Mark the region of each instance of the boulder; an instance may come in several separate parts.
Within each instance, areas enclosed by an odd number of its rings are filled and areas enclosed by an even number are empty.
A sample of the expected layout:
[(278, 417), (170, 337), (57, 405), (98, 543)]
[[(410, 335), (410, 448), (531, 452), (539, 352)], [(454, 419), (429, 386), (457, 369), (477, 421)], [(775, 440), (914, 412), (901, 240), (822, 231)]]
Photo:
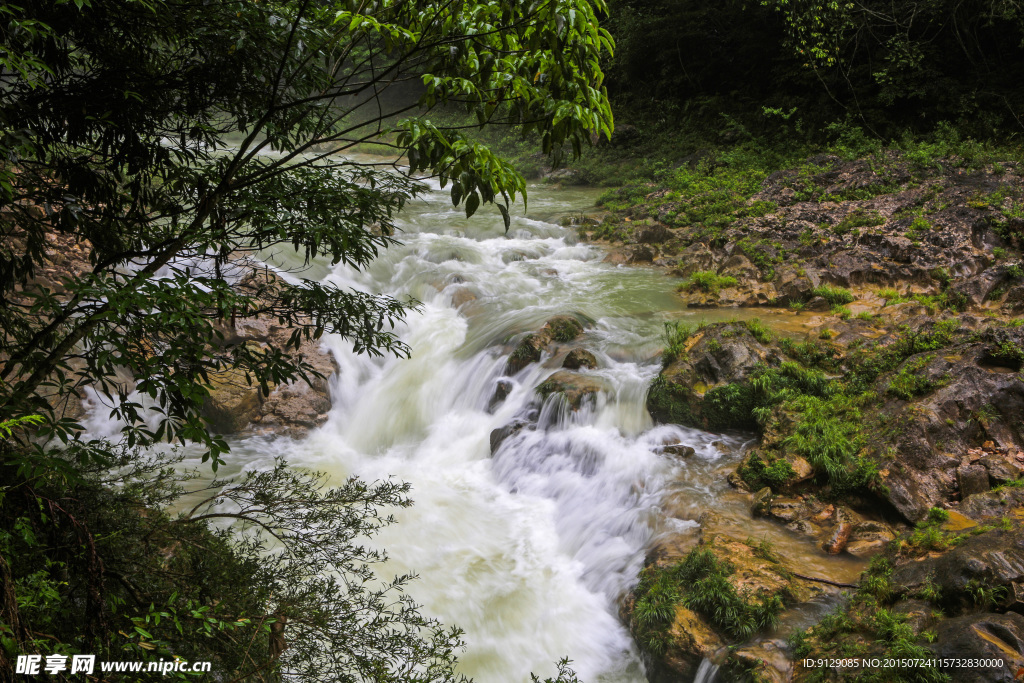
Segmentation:
[(1005, 614), (988, 613), (967, 615), (941, 621), (935, 628), (936, 639), (930, 646), (936, 657), (945, 659), (988, 660), (995, 659), (1002, 660), (1002, 666), (967, 667), (959, 666), (939, 669), (952, 676), (957, 683), (1010, 683), (1020, 678), (1016, 674), (1024, 665), (1024, 616), (1010, 612)]
[(597, 360), (593, 353), (581, 348), (570, 350), (563, 362), (563, 368), (571, 370), (578, 370), (582, 368), (593, 369), (597, 367)]
[(211, 386), (210, 393), (203, 406), (202, 415), (214, 431), (224, 434), (232, 434), (242, 431), (256, 418), (261, 414), (261, 400), (259, 384), (247, 382), (245, 372), (239, 369), (232, 369), (217, 373), (211, 374), (209, 378)]
[(541, 329), (534, 333), (527, 334), (516, 346), (510, 355), (505, 368), (505, 374), (514, 375), (532, 363), (539, 362), (545, 352), (551, 352), (557, 343), (568, 343), (578, 338), (583, 332), (583, 325), (576, 317), (565, 315), (560, 315), (549, 319)]
[(593, 376), (561, 370), (548, 377), (537, 389), (538, 394), (545, 400), (554, 393), (560, 395), (571, 409), (575, 411), (580, 409), (586, 401), (594, 399), (599, 393), (609, 391), (609, 386), (601, 379)]

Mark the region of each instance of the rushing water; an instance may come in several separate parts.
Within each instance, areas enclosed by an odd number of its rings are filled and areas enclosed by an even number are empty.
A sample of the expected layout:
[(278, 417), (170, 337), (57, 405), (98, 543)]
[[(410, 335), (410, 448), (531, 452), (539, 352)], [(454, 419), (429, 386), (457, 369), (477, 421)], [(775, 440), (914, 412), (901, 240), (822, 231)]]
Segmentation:
[[(381, 573), (418, 573), (410, 592), (428, 614), (465, 630), (467, 648), (460, 658), (462, 671), (482, 683), (524, 683), (532, 672), (551, 676), (556, 660), (568, 656), (582, 681), (616, 683), (645, 681), (632, 641), (617, 617), (620, 599), (637, 577), (665, 491), (673, 487), (695, 508), (713, 505), (723, 494), (716, 463), (723, 455), (711, 442), (723, 437), (671, 426), (654, 427), (644, 407), (645, 388), (656, 374), (662, 323), (685, 315), (666, 275), (655, 270), (608, 265), (600, 248), (578, 242), (572, 229), (559, 226), (561, 218), (593, 207), (594, 191), (533, 188), (528, 213), (519, 212), (506, 236), (498, 213), (485, 207), (470, 221), (437, 188), (402, 213), (402, 245), (389, 250), (362, 272), (318, 262), (301, 275), (422, 302), (397, 331), (412, 350), (411, 360), (359, 356), (341, 339), (325, 340), (340, 366), (333, 385), (334, 406), (328, 423), (303, 441), (250, 438), (234, 442), (227, 472), (262, 467), (281, 454), (295, 464), (322, 470), (339, 479), (354, 474), (369, 480), (392, 477), (412, 483), (413, 507), (396, 512), (398, 522), (378, 537), (392, 558)], [(541, 363), (520, 372), (506, 401), (490, 413), (487, 408), (516, 336), (540, 327), (551, 315), (573, 313), (591, 321), (580, 344), (595, 353), (609, 391), (574, 415), (552, 402), (539, 411), (539, 428), (509, 438), (492, 458), (488, 435), (537, 405), (533, 389), (556, 369)], [(668, 440), (691, 444), (698, 452), (686, 465), (657, 454), (657, 445)], [(298, 263), (279, 253), (266, 258), (291, 269)], [(96, 415), (91, 424), (96, 433), (112, 432)], [(476, 298), (454, 305), (465, 289)], [(695, 474), (681, 477), (681, 466)]]

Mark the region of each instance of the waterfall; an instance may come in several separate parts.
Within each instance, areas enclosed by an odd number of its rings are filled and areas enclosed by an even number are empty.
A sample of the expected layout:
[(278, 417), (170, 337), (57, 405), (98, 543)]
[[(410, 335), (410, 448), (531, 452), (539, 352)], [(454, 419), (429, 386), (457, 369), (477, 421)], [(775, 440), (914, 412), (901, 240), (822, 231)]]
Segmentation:
[[(417, 299), (422, 305), (395, 331), (412, 350), (411, 359), (376, 358), (355, 354), (351, 345), (337, 338), (324, 338), (340, 369), (332, 381), (333, 408), (328, 422), (303, 441), (257, 437), (235, 439), (223, 474), (269, 466), (277, 456), (341, 479), (354, 474), (371, 481), (390, 477), (411, 483), (413, 507), (394, 511), (397, 522), (374, 539), (391, 557), (378, 574), (417, 573), (409, 592), (428, 615), (464, 629), (467, 648), (460, 656), (460, 670), (482, 683), (523, 683), (532, 671), (543, 678), (554, 673), (556, 660), (569, 656), (580, 679), (592, 683), (643, 683), (645, 675), (631, 638), (618, 616), (620, 602), (640, 571), (665, 483), (696, 462), (708, 464), (720, 456), (710, 442), (723, 437), (667, 425), (654, 427), (643, 405), (646, 387), (659, 370), (656, 361), (664, 321), (683, 315), (661, 272), (607, 265), (599, 248), (577, 243), (573, 230), (557, 225), (558, 217), (593, 205), (593, 191), (533, 189), (529, 216), (516, 216), (507, 237), (499, 217), (480, 213), (469, 223), (437, 186), (432, 193), (403, 212), (401, 245), (389, 249), (363, 271), (317, 262), (308, 272), (349, 288)], [(493, 407), (492, 397), (515, 341), (555, 314), (576, 314), (588, 323), (578, 343), (596, 355), (599, 368), (585, 371), (608, 388), (576, 413), (553, 398), (541, 404), (534, 389), (558, 368), (542, 363), (529, 366), (513, 377), (507, 399)], [(509, 437), (492, 456), (490, 432), (523, 417), (534, 418), (534, 426)], [(686, 464), (659, 454), (661, 443), (687, 443), (697, 451)], [(116, 432), (95, 412), (92, 418), (96, 432)], [(299, 263), (279, 254), (272, 261), (284, 269)]]
[(694, 679), (694, 683), (714, 683), (717, 678), (717, 676), (719, 669), (719, 665), (714, 664), (711, 660), (704, 658), (699, 667)]

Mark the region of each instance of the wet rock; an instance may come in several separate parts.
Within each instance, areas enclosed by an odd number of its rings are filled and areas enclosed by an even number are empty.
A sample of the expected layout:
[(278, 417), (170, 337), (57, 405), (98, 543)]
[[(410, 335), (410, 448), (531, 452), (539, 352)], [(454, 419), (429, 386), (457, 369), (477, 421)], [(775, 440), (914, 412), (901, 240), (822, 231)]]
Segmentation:
[(976, 493), (982, 493), (989, 490), (989, 478), (988, 473), (985, 468), (979, 465), (962, 465), (957, 470), (957, 477), (961, 499), (964, 499)]
[[(786, 558), (767, 559), (752, 546), (729, 535), (712, 530), (717, 526), (714, 515), (701, 518), (702, 529), (700, 547), (710, 550), (719, 560), (727, 563), (734, 571), (726, 578), (739, 594), (754, 600), (768, 596), (783, 595), (792, 603), (800, 603), (822, 594), (822, 585), (795, 578), (791, 572), (799, 570), (788, 564)], [(712, 658), (732, 641), (706, 617), (677, 603), (671, 624), (667, 630), (667, 647), (660, 653), (647, 653), (649, 681), (667, 682), (692, 680), (703, 658)], [(694, 547), (692, 531), (685, 531), (681, 543), (685, 551), (662, 552), (658, 549), (672, 546), (672, 539), (662, 539), (648, 557), (647, 573), (656, 573), (672, 566)], [(764, 642), (748, 645), (750, 654), (760, 651), (764, 654), (782, 652)], [(636, 599), (635, 593), (627, 600), (625, 616), (636, 634), (637, 624), (630, 615)], [(644, 646), (644, 639), (638, 639), (638, 645)], [(679, 586), (684, 593), (687, 586)]]
[(260, 416), (255, 420), (261, 429), (271, 428), (274, 432), (298, 439), (305, 438), (310, 430), (322, 426), (327, 420), (331, 405), (329, 398), (315, 389), (303, 383), (293, 383), (277, 387), (263, 402), (260, 408)]
[(514, 386), (512, 381), (505, 379), (501, 379), (497, 381), (494, 392), (488, 402), (488, 412), (493, 412), (495, 408), (505, 401)]
[(954, 677), (958, 683), (981, 683), (1010, 682), (1016, 679), (1015, 673), (1024, 665), (1024, 616), (1012, 612), (1004, 614), (992, 614), (968, 615), (944, 620), (935, 627), (936, 639), (930, 648), (938, 658), (961, 659), (1001, 659), (1003, 666), (969, 667), (951, 667), (943, 670)]
[(500, 428), (491, 431), (489, 439), (491, 455), (496, 453), (504, 442), (510, 437), (528, 428), (533, 429), (533, 424), (525, 420), (521, 420), (517, 419), (511, 423)]
[(891, 542), (896, 538), (896, 534), (886, 525), (879, 522), (865, 521), (856, 524), (853, 528), (845, 548), (846, 552), (852, 555), (864, 558), (872, 556), (880, 552)]
[(892, 575), (892, 582), (908, 595), (918, 592), (929, 582), (938, 587), (944, 595), (962, 600), (964, 604), (974, 606), (966, 586), (973, 581), (992, 586), (1008, 587), (1015, 582), (1024, 582), (1024, 529), (1019, 527), (1009, 531), (997, 529), (975, 536), (970, 536), (942, 555), (913, 560), (896, 567)]
[(664, 445), (660, 448), (662, 453), (680, 458), (687, 458), (694, 455), (696, 452), (694, 448), (686, 445), (673, 443)]
[(245, 372), (239, 369), (233, 369), (210, 375), (211, 390), (202, 410), (202, 415), (212, 429), (218, 433), (231, 434), (242, 431), (256, 418), (261, 414), (261, 399), (259, 385), (247, 382)]
[(763, 364), (774, 365), (781, 362), (781, 354), (757, 340), (744, 323), (720, 323), (706, 327), (687, 340), (684, 354), (663, 370), (647, 396), (647, 409), (656, 420), (708, 429), (743, 426), (752, 426), (749, 415), (738, 418), (732, 411), (734, 407), (742, 408), (742, 403), (714, 400), (727, 384), (744, 382), (756, 368)]
[(833, 555), (838, 554), (844, 550), (846, 546), (854, 527), (854, 525), (848, 514), (841, 508), (837, 507), (835, 511), (835, 526), (828, 540), (823, 544), (823, 548), (828, 554)]
[(764, 487), (755, 493), (751, 505), (751, 514), (756, 517), (761, 516), (768, 515), (771, 508), (773, 496), (772, 491), (770, 487)]
[(563, 362), (563, 368), (573, 370), (577, 370), (582, 368), (589, 369), (593, 369), (597, 367), (597, 359), (592, 353), (584, 349), (577, 348), (570, 351)]
[(452, 306), (456, 308), (460, 308), (464, 305), (478, 299), (476, 295), (469, 287), (459, 287), (454, 289), (451, 296)]
[(579, 410), (587, 400), (593, 400), (599, 393), (609, 391), (609, 387), (602, 378), (562, 370), (553, 374), (537, 388), (538, 394), (544, 399), (553, 394), (561, 395), (572, 410)]
[[(763, 640), (740, 647), (731, 652), (727, 667), (729, 671), (735, 670), (745, 678), (755, 680), (761, 683), (788, 683), (792, 680), (793, 666), (789, 658), (787, 646), (782, 641), (768, 640)], [(736, 680), (740, 679), (738, 675)]]
[(690, 680), (696, 673), (703, 659), (712, 656), (725, 645), (721, 637), (694, 612), (682, 606), (677, 606), (673, 620), (667, 632), (669, 645), (664, 655), (653, 660), (649, 678), (650, 683), (673, 683), (683, 680)]
[(556, 343), (568, 343), (578, 338), (583, 332), (583, 324), (573, 316), (561, 315), (550, 318), (539, 331), (526, 335), (514, 349), (506, 365), (505, 374), (514, 375), (532, 363), (539, 362), (544, 352), (551, 352)]

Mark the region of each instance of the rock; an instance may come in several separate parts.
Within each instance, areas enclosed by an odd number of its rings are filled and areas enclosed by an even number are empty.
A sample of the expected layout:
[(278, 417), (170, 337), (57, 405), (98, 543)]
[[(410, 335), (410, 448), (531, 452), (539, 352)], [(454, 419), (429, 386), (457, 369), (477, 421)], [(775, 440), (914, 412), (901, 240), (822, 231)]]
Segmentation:
[(1009, 532), (997, 529), (965, 539), (954, 548), (941, 555), (910, 561), (896, 567), (892, 575), (892, 582), (907, 594), (913, 594), (930, 582), (937, 586), (944, 595), (960, 600), (967, 606), (973, 606), (973, 602), (967, 591), (967, 585), (973, 581), (993, 586), (1009, 587), (1014, 582), (1024, 582), (1024, 529), (1018, 527)]
[(651, 225), (640, 227), (634, 232), (634, 240), (640, 244), (659, 244), (668, 241), (674, 237), (674, 233), (664, 225), (659, 223), (655, 223)]
[(764, 487), (755, 493), (751, 505), (751, 514), (755, 517), (767, 515), (771, 507), (773, 494), (770, 487)]
[(805, 459), (799, 456), (793, 455), (787, 455), (786, 459), (789, 463), (795, 475), (789, 481), (787, 485), (791, 487), (795, 485), (812, 479), (814, 475), (814, 470), (810, 463)]
[[(761, 683), (788, 683), (792, 680), (793, 666), (788, 655), (789, 650), (784, 642), (771, 640), (761, 640), (749, 645), (745, 645), (732, 651), (728, 663), (729, 671), (736, 669), (741, 672), (744, 680), (755, 680)], [(738, 675), (734, 680), (742, 680)]]
[[(737, 592), (751, 600), (773, 595), (785, 595), (794, 604), (806, 601), (823, 592), (821, 584), (796, 579), (791, 572), (799, 570), (787, 563), (785, 558), (774, 560), (766, 559), (747, 543), (712, 529), (718, 525), (716, 515), (701, 515), (701, 545), (734, 569), (727, 579)], [(648, 680), (659, 683), (672, 683), (691, 680), (703, 659), (715, 657), (730, 641), (702, 615), (677, 604), (674, 609), (673, 620), (667, 631), (668, 641), (664, 652), (646, 652)], [(693, 546), (691, 531), (682, 531), (683, 538), (677, 543), (671, 538), (662, 538), (648, 556), (646, 573), (662, 571), (678, 562)], [(760, 642), (749, 645), (750, 652), (772, 653), (771, 658), (775, 662), (775, 646)], [(635, 635), (638, 627), (630, 615), (636, 600), (635, 593), (627, 599), (625, 614)], [(644, 647), (643, 639), (637, 639), (638, 646)]]
[(681, 444), (666, 444), (661, 447), (661, 452), (665, 454), (681, 458), (687, 458), (694, 455), (696, 452), (694, 448)]
[(904, 616), (908, 625), (917, 633), (929, 628), (936, 619), (934, 618), (935, 606), (926, 600), (920, 599), (904, 599), (897, 602), (893, 605), (891, 611)]
[(561, 315), (550, 318), (539, 331), (526, 335), (517, 345), (511, 354), (505, 368), (505, 374), (514, 375), (532, 363), (539, 362), (544, 352), (550, 352), (556, 343), (568, 343), (579, 337), (583, 332), (583, 324), (573, 316)]
[(978, 493), (982, 493), (989, 490), (989, 477), (988, 473), (984, 467), (979, 465), (962, 465), (957, 470), (957, 479), (959, 486), (961, 499), (965, 499), (969, 496)]
[(994, 454), (983, 457), (979, 463), (987, 472), (989, 482), (992, 487), (1003, 485), (1011, 481), (1017, 480), (1021, 474), (1021, 467), (1015, 462), (1010, 462), (1005, 458)]
[(647, 407), (654, 420), (708, 429), (753, 427), (749, 415), (738, 416), (730, 412), (733, 405), (704, 401), (719, 388), (731, 383), (743, 383), (760, 365), (775, 365), (781, 362), (781, 356), (777, 351), (758, 341), (744, 323), (717, 323), (706, 327), (687, 341), (685, 353), (663, 369), (658, 379), (648, 392)]
[(452, 307), (459, 308), (466, 304), (476, 300), (477, 298), (476, 294), (468, 287), (461, 287), (455, 288), (451, 295)]
[(282, 433), (296, 439), (305, 437), (310, 430), (323, 425), (327, 420), (331, 405), (330, 399), (321, 392), (303, 383), (299, 382), (277, 387), (264, 401), (260, 409), (261, 416), (258, 421), (261, 428), (272, 428), (277, 433)]
[(838, 507), (835, 510), (835, 527), (830, 537), (827, 542), (823, 544), (823, 548), (828, 554), (833, 555), (838, 554), (844, 550), (853, 530), (853, 524), (842, 508)]
[(784, 523), (788, 523), (809, 517), (809, 511), (807, 505), (802, 501), (794, 498), (786, 497), (773, 497), (770, 504), (765, 512), (765, 516), (769, 516)]
[(549, 377), (537, 388), (537, 392), (544, 400), (554, 393), (562, 396), (570, 408), (575, 411), (580, 409), (585, 401), (594, 399), (599, 393), (609, 391), (610, 387), (601, 379), (596, 377), (563, 370), (560, 370)]
[(1005, 602), (1007, 611), (1012, 611), (1020, 614), (1024, 614), (1024, 583), (1018, 582), (1011, 582), (1009, 587), (1008, 596)]
[(505, 379), (501, 379), (497, 381), (494, 392), (488, 403), (488, 412), (493, 412), (496, 407), (505, 401), (514, 386), (512, 381)]
[(853, 528), (845, 549), (847, 553), (859, 557), (866, 558), (879, 553), (891, 542), (896, 538), (896, 534), (884, 524), (878, 522), (867, 521), (856, 524)]
[(1024, 616), (1012, 612), (1004, 614), (983, 613), (969, 615), (943, 620), (935, 627), (936, 641), (929, 646), (938, 658), (975, 660), (976, 659), (1002, 659), (1002, 666), (967, 667), (952, 667), (939, 669), (952, 676), (959, 683), (978, 683), (1011, 682), (1018, 678), (1014, 675), (1024, 664)]
[(490, 450), (492, 455), (497, 452), (506, 439), (514, 435), (527, 428), (533, 428), (532, 424), (524, 420), (517, 419), (511, 423), (500, 428), (491, 431), (489, 440), (490, 444)]
[(750, 491), (750, 487), (736, 471), (732, 471), (727, 476), (727, 482), (733, 487), (745, 491)]
[(584, 349), (577, 348), (570, 351), (563, 362), (563, 368), (573, 370), (577, 370), (582, 368), (593, 369), (597, 367), (597, 359), (592, 353)]
[[(990, 491), (973, 495), (961, 502), (958, 508), (958, 512), (965, 517), (979, 522), (983, 522), (995, 518), (1000, 518), (1010, 511), (1024, 507), (1024, 488), (1009, 488), (999, 491)], [(956, 513), (951, 511), (951, 517)]]
[(655, 257), (655, 252), (649, 247), (645, 245), (639, 245), (631, 247), (627, 250), (626, 263), (651, 263)]
[(677, 277), (687, 278), (695, 272), (714, 269), (715, 257), (707, 246), (702, 243), (696, 243), (684, 249), (680, 255), (679, 264), (673, 272)]
[(726, 644), (719, 635), (705, 623), (701, 617), (692, 611), (680, 605), (676, 607), (674, 618), (668, 632), (669, 646), (664, 656), (657, 659), (649, 676), (650, 683), (673, 683), (684, 680), (690, 680), (695, 674), (704, 658), (712, 656)]
[(259, 384), (247, 382), (245, 372), (240, 369), (232, 369), (217, 373), (211, 374), (209, 378), (211, 386), (210, 394), (203, 406), (202, 415), (214, 431), (225, 434), (232, 434), (243, 430), (256, 418), (261, 414), (261, 400)]

